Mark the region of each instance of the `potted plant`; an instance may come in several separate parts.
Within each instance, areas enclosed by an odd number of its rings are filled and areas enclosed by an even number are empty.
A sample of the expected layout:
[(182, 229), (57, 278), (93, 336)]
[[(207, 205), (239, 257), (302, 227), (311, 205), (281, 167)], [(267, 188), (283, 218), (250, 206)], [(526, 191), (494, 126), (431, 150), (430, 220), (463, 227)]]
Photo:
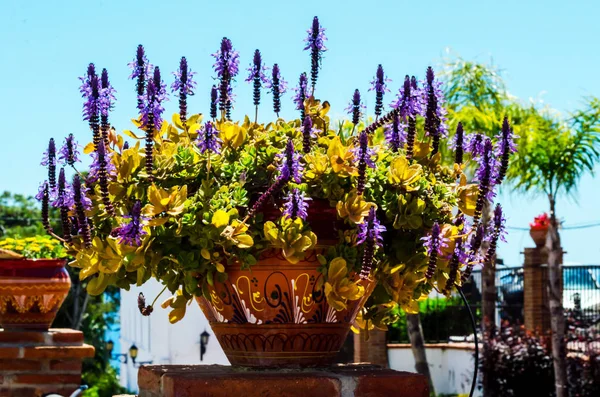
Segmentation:
[[(443, 162), (439, 144), (447, 135), (442, 90), (430, 67), (423, 82), (406, 76), (398, 95), (385, 114), (383, 100), (389, 81), (380, 65), (372, 85), (375, 92), (375, 120), (364, 118), (360, 91), (354, 91), (348, 110), (352, 120), (333, 124), (328, 113), (331, 104), (317, 98), (315, 90), (326, 38), (316, 16), (305, 43), (311, 59), (310, 74), (302, 73), (293, 98), (299, 118), (288, 120), (279, 117), (287, 87), (277, 63), (267, 72), (258, 49), (254, 54), (246, 80), (252, 84), (255, 115), (236, 121), (232, 120), (233, 84), (239, 71), (239, 55), (226, 37), (214, 55), (216, 82), (211, 91), (208, 115), (188, 113), (187, 99), (195, 90), (194, 76), (183, 57), (170, 90), (178, 98), (179, 110), (168, 122), (162, 117), (167, 90), (158, 67), (151, 66), (141, 45), (131, 65), (140, 115), (132, 121), (139, 132), (126, 130), (118, 134), (108, 120), (115, 98), (105, 69), (99, 75), (92, 63), (82, 79), (84, 118), (89, 124), (94, 140), (84, 148), (94, 159), (87, 175), (75, 171), (72, 182), (52, 190), (57, 165), (49, 161), (49, 179), (41, 187), (42, 206), (47, 209), (52, 197), (66, 195), (73, 199), (57, 204), (63, 215), (63, 238), (83, 278), (89, 278), (88, 293), (99, 294), (110, 284), (126, 289), (156, 277), (172, 295), (161, 306), (170, 309), (170, 322), (180, 321), (193, 299), (197, 300), (232, 364), (269, 366), (325, 364), (333, 359), (352, 325), (357, 329), (384, 328), (394, 320), (397, 306), (409, 312), (418, 312), (418, 300), (435, 290), (449, 295), (484, 258), (480, 250), (483, 239), (489, 239), (493, 250), (505, 223), (499, 205), (493, 223), (486, 229), (479, 220), (484, 203), (493, 199), (496, 186), (502, 181), (513, 146), (511, 130), (506, 120), (495, 147), (490, 139), (478, 134), (465, 135), (460, 125), (452, 143), (456, 153), (450, 167)], [(271, 92), (275, 119), (260, 124), (258, 114), (264, 86)], [(72, 135), (61, 148), (59, 160), (73, 167), (79, 158)], [(140, 312), (148, 316), (155, 306), (139, 296)], [(464, 170), (469, 163), (479, 169), (471, 183)], [(57, 157), (53, 140), (44, 159)]]
[(62, 244), (49, 236), (37, 236), (25, 238), (4, 238), (0, 240), (0, 324), (4, 329), (17, 330), (48, 330), (69, 291), (71, 283), (70, 278), (66, 269), (66, 251)]
[(550, 219), (546, 212), (541, 215), (534, 217), (534, 221), (530, 223), (530, 235), (538, 248), (542, 247), (546, 244), (546, 239), (550, 222)]

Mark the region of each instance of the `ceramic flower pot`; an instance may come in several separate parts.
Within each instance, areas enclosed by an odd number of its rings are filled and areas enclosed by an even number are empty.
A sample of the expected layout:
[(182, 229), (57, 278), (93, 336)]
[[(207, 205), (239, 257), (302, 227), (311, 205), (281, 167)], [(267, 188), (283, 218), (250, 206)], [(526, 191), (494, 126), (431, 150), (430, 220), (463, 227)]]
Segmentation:
[[(339, 311), (327, 304), (324, 288), (319, 286), (319, 279), (324, 276), (318, 269), (317, 250), (301, 262), (292, 265), (283, 258), (280, 250), (271, 250), (266, 252), (251, 270), (241, 270), (239, 266), (227, 266), (228, 280), (224, 283), (216, 283), (210, 290), (210, 301), (201, 296), (197, 299), (227, 357), (232, 365), (259, 367), (299, 367), (328, 365), (332, 362), (345, 341), (351, 325), (375, 286), (373, 280), (360, 280), (361, 285), (366, 289), (364, 295), (357, 300), (346, 302), (346, 308)], [(357, 281), (359, 276), (351, 273), (350, 280)]]
[(71, 284), (69, 274), (65, 268), (66, 260), (58, 259), (40, 259), (36, 260), (22, 259), (0, 259), (0, 324), (4, 329), (21, 330), (47, 330), (53, 322), (58, 310), (68, 294)]
[(530, 229), (530, 235), (534, 242), (538, 248), (543, 247), (546, 243), (546, 239), (548, 231), (548, 229)]

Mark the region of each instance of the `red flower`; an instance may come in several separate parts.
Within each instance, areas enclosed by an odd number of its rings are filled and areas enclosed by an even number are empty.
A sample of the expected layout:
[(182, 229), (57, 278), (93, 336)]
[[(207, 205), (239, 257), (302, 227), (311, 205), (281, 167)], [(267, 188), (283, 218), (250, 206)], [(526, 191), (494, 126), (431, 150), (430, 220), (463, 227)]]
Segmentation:
[(534, 230), (547, 230), (550, 224), (550, 219), (547, 213), (544, 213), (540, 215), (536, 217), (535, 216), (533, 222), (529, 224), (531, 229)]

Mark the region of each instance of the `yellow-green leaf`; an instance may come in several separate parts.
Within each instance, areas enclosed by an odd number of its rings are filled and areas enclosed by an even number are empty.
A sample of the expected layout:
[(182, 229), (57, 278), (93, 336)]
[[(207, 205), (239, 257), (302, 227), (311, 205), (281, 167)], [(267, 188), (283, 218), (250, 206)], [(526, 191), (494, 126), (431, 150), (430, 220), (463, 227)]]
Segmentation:
[(223, 210), (217, 210), (214, 214), (211, 222), (215, 227), (219, 228), (225, 226), (229, 224), (229, 217), (228, 213)]

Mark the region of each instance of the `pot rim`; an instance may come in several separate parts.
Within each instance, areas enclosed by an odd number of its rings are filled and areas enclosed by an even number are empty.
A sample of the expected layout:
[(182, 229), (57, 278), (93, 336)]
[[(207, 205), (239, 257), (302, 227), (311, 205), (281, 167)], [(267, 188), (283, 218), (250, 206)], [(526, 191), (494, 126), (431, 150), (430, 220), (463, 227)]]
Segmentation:
[(19, 259), (0, 259), (0, 269), (27, 269), (50, 268), (62, 268), (66, 266), (67, 260), (66, 258), (61, 259), (57, 259), (43, 258), (37, 259), (21, 258)]

